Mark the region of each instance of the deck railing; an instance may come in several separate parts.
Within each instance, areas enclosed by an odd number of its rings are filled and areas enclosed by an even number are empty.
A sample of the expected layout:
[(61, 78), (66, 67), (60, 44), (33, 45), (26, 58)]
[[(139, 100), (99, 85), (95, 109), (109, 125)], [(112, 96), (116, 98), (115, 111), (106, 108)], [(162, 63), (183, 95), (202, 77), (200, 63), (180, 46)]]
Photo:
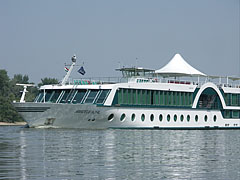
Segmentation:
[[(89, 78), (73, 79), (69, 78), (69, 84), (79, 85), (100, 84), (107, 84), (124, 83), (128, 82), (147, 83), (162, 83), (179, 84), (192, 85), (196, 85), (199, 87), (208, 82), (212, 82), (218, 86), (219, 87), (240, 88), (240, 78), (236, 80), (232, 80), (227, 77), (223, 78), (224, 77), (216, 77), (212, 78), (208, 77), (191, 77), (185, 79), (183, 78), (173, 78), (153, 77), (132, 77), (128, 78), (122, 77), (91, 77)], [(142, 80), (142, 81), (139, 80), (143, 79)]]

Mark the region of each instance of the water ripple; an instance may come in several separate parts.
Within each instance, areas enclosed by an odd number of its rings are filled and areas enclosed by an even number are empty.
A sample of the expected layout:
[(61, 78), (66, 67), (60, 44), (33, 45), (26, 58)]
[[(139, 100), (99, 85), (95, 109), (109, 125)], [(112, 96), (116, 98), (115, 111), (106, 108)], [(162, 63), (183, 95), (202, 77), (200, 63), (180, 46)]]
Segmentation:
[(181, 130), (177, 131), (169, 130), (90, 130), (64, 129), (28, 129), (17, 127), (0, 127), (0, 179), (110, 179), (108, 180), (117, 179), (206, 179), (233, 180), (240, 179), (240, 174), (239, 170), (240, 164), (240, 131), (236, 130), (222, 130), (196, 131)]

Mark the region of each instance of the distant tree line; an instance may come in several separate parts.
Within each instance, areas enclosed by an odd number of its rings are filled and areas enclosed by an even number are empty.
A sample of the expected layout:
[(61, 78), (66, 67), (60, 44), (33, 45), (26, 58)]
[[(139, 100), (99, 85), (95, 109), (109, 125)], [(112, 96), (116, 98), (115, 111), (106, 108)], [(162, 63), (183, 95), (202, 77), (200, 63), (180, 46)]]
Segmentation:
[[(1, 70), (0, 68), (0, 122), (10, 122), (23, 121), (22, 117), (18, 114), (12, 103), (14, 100), (19, 101), (21, 97), (21, 92), (23, 89), (23, 87), (15, 85), (18, 83), (21, 84), (34, 84), (29, 82), (29, 77), (26, 75), (16, 74), (11, 80), (9, 77), (6, 70)], [(28, 92), (27, 92), (25, 97), (25, 101), (28, 102), (34, 101), (35, 98), (38, 93), (38, 88), (43, 85), (50, 84), (57, 84), (58, 80), (54, 78), (45, 78), (40, 80), (42, 81), (36, 86), (32, 87), (28, 87)]]

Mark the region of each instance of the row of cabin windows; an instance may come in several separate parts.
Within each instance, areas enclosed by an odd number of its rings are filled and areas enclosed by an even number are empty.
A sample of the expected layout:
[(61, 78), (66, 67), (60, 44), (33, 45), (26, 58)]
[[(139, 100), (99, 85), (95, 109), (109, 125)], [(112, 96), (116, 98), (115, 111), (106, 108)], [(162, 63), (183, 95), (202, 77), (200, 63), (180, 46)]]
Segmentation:
[(240, 94), (237, 94), (228, 93), (224, 94), (224, 96), (225, 102), (227, 106), (240, 106)]
[[(176, 122), (178, 119), (178, 117), (181, 122), (185, 121), (184, 120), (184, 115), (181, 115), (179, 118), (176, 114), (173, 116), (173, 120)], [(124, 121), (126, 119), (126, 115), (124, 112), (120, 117), (120, 121)], [(114, 114), (110, 114), (108, 117), (108, 121), (112, 121), (114, 118)], [(135, 121), (136, 117), (137, 116), (133, 113), (131, 116), (131, 121)], [(154, 114), (151, 114), (149, 118), (151, 122), (152, 121), (153, 123), (155, 116), (154, 118)], [(171, 120), (171, 116), (169, 113), (166, 117), (166, 120), (169, 122)], [(140, 116), (141, 121), (145, 121), (145, 114), (141, 114), (141, 118)], [(162, 122), (164, 118), (162, 113), (161, 115), (160, 113), (159, 117), (159, 121), (161, 121)], [(206, 114), (203, 119), (206, 123), (208, 121), (208, 117)], [(199, 120), (199, 116), (197, 115), (195, 115), (195, 118), (194, 118), (197, 123)], [(213, 117), (213, 121), (215, 122), (217, 121), (217, 117), (215, 114)], [(190, 122), (190, 115), (187, 115), (186, 118), (187, 121)]]
[(223, 117), (226, 118), (234, 118), (232, 119), (236, 118), (236, 119), (240, 118), (240, 111), (238, 110), (223, 110), (222, 113)]
[(45, 90), (45, 100), (44, 97), (44, 91), (41, 91), (39, 95), (36, 97), (35, 102), (42, 102), (61, 103), (70, 103), (75, 104), (84, 103), (88, 103), (103, 104), (105, 101), (110, 91), (111, 90), (75, 90), (71, 89), (73, 90)]
[(117, 91), (118, 99), (118, 103), (116, 104), (135, 105), (153, 105), (174, 106), (192, 106), (193, 100), (193, 93), (189, 92), (185, 92), (165, 91), (152, 90), (136, 89), (125, 89), (121, 88)]

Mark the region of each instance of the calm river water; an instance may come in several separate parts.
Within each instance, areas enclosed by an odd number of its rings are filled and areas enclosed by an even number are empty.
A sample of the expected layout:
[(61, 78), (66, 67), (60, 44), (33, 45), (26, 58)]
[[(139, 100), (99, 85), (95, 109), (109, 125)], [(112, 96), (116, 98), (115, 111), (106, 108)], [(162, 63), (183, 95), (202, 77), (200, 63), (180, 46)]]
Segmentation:
[(67, 129), (36, 129), (8, 126), (6, 127), (0, 126), (0, 179), (86, 179), (162, 179), (188, 179), (235, 180), (240, 179), (240, 130), (89, 130)]

